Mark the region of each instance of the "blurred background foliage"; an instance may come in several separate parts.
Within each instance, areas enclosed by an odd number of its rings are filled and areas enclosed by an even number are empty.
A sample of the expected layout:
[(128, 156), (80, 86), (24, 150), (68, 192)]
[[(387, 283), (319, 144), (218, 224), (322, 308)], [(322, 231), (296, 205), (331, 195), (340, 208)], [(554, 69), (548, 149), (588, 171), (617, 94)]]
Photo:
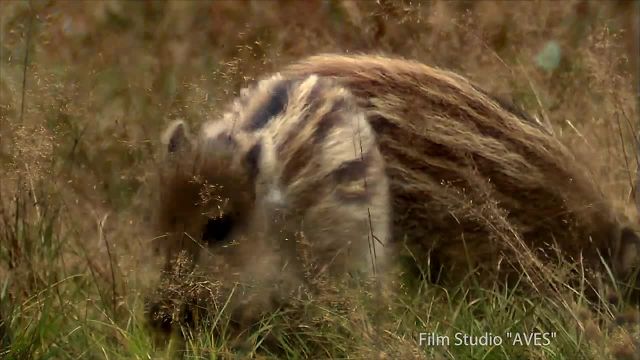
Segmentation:
[(491, 1), (356, 1), (316, 0), (306, 1), (231, 0), (225, 1), (6, 1), (1, 5), (2, 35), (1, 112), (4, 134), (17, 134), (15, 127), (20, 121), (23, 66), (27, 36), (31, 31), (23, 126), (39, 126), (50, 147), (28, 152), (43, 161), (57, 159), (80, 189), (83, 196), (119, 209), (127, 207), (145, 178), (140, 166), (152, 154), (157, 134), (169, 118), (182, 117), (195, 124), (216, 116), (224, 103), (255, 78), (302, 57), (319, 52), (373, 52), (399, 55), (461, 72), (492, 91), (513, 100), (533, 113), (545, 113), (553, 124), (564, 129), (567, 120), (577, 127), (594, 127), (594, 122), (613, 124), (613, 114), (623, 109), (631, 120), (634, 112), (632, 77), (637, 66), (637, 44), (633, 33), (638, 1), (495, 2)]

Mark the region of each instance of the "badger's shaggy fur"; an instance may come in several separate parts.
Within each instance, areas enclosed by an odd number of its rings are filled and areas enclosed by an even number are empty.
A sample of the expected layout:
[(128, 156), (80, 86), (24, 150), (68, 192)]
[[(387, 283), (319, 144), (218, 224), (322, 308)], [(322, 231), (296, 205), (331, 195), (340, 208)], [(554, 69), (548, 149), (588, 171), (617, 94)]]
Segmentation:
[(474, 268), (495, 269), (504, 257), (511, 259), (525, 247), (543, 254), (555, 246), (569, 259), (582, 260), (595, 268), (603, 257), (619, 276), (628, 273), (637, 261), (638, 237), (623, 224), (584, 167), (547, 129), (518, 109), (495, 98), (459, 75), (410, 61), (374, 56), (319, 55), (303, 60), (241, 92), (222, 119), (206, 123), (195, 140), (190, 139), (184, 122), (173, 123), (164, 138), (171, 159), (162, 178), (159, 210), (168, 268), (180, 250), (186, 250), (201, 270), (228, 286), (238, 283), (254, 286), (234, 303), (257, 305), (256, 316), (270, 309), (288, 293), (308, 281), (310, 275), (359, 273), (370, 274), (385, 268), (389, 253), (395, 254), (405, 244), (419, 260), (429, 254), (447, 276)]

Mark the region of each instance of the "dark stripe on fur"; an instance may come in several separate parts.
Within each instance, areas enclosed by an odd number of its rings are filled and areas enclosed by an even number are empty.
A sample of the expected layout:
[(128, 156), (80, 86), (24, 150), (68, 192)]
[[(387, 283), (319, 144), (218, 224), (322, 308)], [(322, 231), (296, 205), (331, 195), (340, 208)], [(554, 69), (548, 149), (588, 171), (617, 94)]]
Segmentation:
[(260, 129), (266, 126), (271, 119), (284, 111), (289, 98), (289, 92), (292, 82), (287, 80), (285, 80), (276, 84), (271, 90), (271, 94), (259, 108), (255, 110), (251, 117), (248, 121), (245, 129), (253, 131)]
[(294, 153), (290, 156), (288, 161), (285, 163), (282, 175), (282, 180), (283, 184), (289, 184), (293, 179), (297, 175), (306, 167), (310, 165), (314, 157), (314, 147), (310, 144), (304, 144), (304, 145), (296, 149)]
[(308, 124), (311, 119), (315, 116), (319, 108), (323, 103), (325, 99), (325, 91), (327, 87), (326, 81), (319, 80), (310, 91), (305, 101), (306, 105), (304, 112), (301, 117), (297, 122), (288, 132), (285, 137), (285, 140), (278, 145), (277, 152), (283, 152), (283, 150), (289, 148), (295, 140)]
[[(308, 167), (314, 157), (314, 152), (320, 151), (318, 147), (331, 128), (344, 121), (340, 112), (346, 106), (345, 99), (341, 98), (329, 100), (326, 97), (327, 91), (330, 91), (333, 83), (325, 79), (319, 79), (309, 93), (305, 100), (306, 106), (305, 110), (296, 124), (287, 133), (284, 141), (278, 145), (277, 150), (280, 153), (289, 152), (293, 153), (285, 164), (282, 176), (283, 183), (287, 184), (306, 167)], [(317, 124), (312, 134), (312, 142), (310, 143), (304, 139), (299, 138), (304, 131), (306, 127)], [(328, 112), (322, 114), (318, 113), (319, 109), (328, 101), (334, 102)], [(315, 124), (308, 125), (310, 121), (315, 121)]]
[(333, 105), (331, 111), (324, 116), (318, 123), (316, 128), (312, 136), (314, 142), (317, 144), (321, 143), (327, 136), (330, 131), (341, 122), (342, 118), (341, 114), (338, 113), (345, 108), (346, 104), (345, 99), (338, 99)]
[(262, 150), (262, 145), (260, 142), (256, 142), (250, 149), (247, 153), (245, 157), (245, 164), (247, 167), (250, 178), (254, 181), (257, 176), (259, 171), (259, 163)]
[[(367, 176), (371, 160), (370, 154), (366, 153), (360, 158), (344, 162), (329, 175), (337, 184), (336, 195), (341, 201), (348, 203), (363, 203), (368, 202), (372, 194), (370, 190), (372, 185), (370, 182), (374, 179), (368, 179)], [(356, 189), (340, 186), (347, 185), (357, 181), (362, 182), (363, 187)]]
[(365, 179), (368, 172), (368, 169), (371, 161), (369, 154), (363, 154), (361, 158), (356, 159), (347, 161), (343, 163), (336, 169), (332, 171), (330, 176), (338, 183), (346, 183)]

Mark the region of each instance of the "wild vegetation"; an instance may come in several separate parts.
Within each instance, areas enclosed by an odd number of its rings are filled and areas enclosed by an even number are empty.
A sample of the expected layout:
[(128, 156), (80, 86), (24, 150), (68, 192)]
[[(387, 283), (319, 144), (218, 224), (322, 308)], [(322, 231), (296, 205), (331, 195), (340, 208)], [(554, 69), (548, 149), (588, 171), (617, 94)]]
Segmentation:
[[(143, 313), (143, 298), (157, 282), (161, 263), (153, 254), (149, 199), (158, 158), (160, 132), (171, 119), (182, 118), (194, 126), (216, 117), (244, 85), (305, 56), (321, 52), (374, 52), (401, 56), (462, 73), (497, 95), (512, 100), (552, 128), (555, 134), (583, 160), (607, 197), (631, 219), (640, 219), (634, 204), (633, 184), (638, 162), (638, 82), (640, 1), (524, 1), (509, 4), (498, 1), (235, 1), (8, 1), (0, 3), (0, 358), (220, 358), (239, 357), (276, 358), (634, 359), (640, 351), (637, 308), (623, 301), (586, 299), (579, 281), (558, 281), (571, 264), (554, 270), (554, 292), (474, 286), (473, 273), (463, 287), (443, 287), (419, 281), (411, 292), (403, 288), (380, 307), (367, 287), (354, 289), (342, 284), (320, 283), (325, 290), (320, 298), (298, 300), (292, 309), (282, 309), (238, 336), (221, 310), (204, 332), (176, 334), (166, 343), (147, 330)], [(480, 346), (428, 346), (419, 342), (421, 332), (453, 337), (458, 333), (479, 336), (489, 333), (503, 337), (503, 344)], [(507, 333), (554, 332), (549, 344), (537, 346), (514, 345), (505, 337)], [(199, 290), (199, 282), (186, 282), (190, 292)]]

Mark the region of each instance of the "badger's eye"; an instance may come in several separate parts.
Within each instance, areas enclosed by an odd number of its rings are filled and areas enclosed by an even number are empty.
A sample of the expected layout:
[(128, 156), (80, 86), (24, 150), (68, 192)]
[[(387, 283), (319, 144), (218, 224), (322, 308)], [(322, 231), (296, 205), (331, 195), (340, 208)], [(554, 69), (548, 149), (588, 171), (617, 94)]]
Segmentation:
[(221, 217), (215, 218), (210, 218), (205, 226), (203, 230), (202, 240), (206, 243), (210, 245), (224, 241), (231, 231), (233, 227), (234, 223), (232, 216), (226, 215)]

